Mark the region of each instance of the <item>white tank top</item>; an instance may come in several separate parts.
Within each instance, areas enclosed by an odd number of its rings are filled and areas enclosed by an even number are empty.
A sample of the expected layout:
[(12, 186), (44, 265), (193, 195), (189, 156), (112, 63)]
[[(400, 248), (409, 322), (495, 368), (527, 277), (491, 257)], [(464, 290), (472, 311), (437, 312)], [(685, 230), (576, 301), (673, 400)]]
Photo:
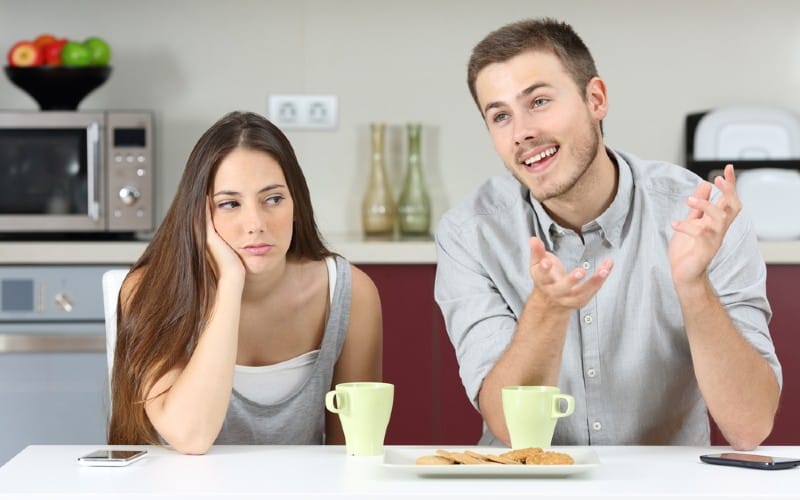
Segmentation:
[[(257, 403), (264, 405), (271, 405), (283, 400), (291, 394), (297, 391), (300, 387), (310, 376), (320, 351), (316, 349), (285, 361), (263, 366), (251, 366), (235, 365), (234, 376), (233, 388), (243, 396)], [(336, 280), (336, 263), (334, 257), (327, 257), (325, 261), (327, 266), (329, 281), (329, 302), (332, 304)]]

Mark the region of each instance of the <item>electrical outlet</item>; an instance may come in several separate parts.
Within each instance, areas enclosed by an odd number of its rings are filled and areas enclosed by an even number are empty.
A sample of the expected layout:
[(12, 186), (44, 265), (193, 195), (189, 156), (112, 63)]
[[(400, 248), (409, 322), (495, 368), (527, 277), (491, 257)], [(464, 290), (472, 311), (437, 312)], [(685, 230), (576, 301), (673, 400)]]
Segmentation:
[(296, 94), (269, 95), (268, 114), (271, 121), (281, 129), (314, 129), (319, 130), (336, 128), (338, 115), (338, 98), (334, 95)]

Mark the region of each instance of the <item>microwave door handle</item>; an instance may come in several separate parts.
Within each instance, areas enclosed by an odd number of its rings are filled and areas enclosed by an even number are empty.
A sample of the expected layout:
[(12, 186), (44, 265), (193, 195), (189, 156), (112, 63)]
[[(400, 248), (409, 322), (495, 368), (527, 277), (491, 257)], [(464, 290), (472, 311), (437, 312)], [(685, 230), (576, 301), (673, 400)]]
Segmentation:
[(100, 150), (99, 139), (99, 126), (97, 122), (93, 122), (87, 128), (87, 164), (88, 170), (87, 174), (88, 178), (88, 215), (94, 222), (98, 222), (100, 217), (99, 188), (100, 190), (99, 181)]

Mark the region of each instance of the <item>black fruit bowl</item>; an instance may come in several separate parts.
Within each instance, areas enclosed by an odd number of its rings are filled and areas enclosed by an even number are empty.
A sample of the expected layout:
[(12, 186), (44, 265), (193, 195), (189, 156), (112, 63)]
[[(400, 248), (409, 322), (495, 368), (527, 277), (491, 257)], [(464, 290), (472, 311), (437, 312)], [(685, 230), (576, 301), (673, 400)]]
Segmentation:
[(77, 110), (79, 104), (87, 95), (106, 81), (111, 74), (111, 66), (73, 67), (53, 66), (15, 67), (5, 66), (5, 72), (11, 82), (29, 94), (39, 105), (42, 110)]

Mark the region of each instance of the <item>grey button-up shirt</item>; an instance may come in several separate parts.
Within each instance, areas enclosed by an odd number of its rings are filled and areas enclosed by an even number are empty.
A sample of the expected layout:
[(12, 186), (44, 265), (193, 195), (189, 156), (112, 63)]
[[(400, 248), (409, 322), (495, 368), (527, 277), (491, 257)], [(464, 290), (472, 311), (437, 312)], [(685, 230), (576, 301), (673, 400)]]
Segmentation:
[[(684, 219), (689, 211), (686, 201), (702, 180), (684, 168), (662, 162), (644, 161), (626, 153), (609, 150), (619, 168), (618, 194), (605, 212), (582, 228), (583, 237), (555, 223), (524, 186), (509, 173), (492, 177), (464, 202), (447, 212), (436, 229), (438, 261), (435, 294), (459, 362), (461, 379), (475, 407), (482, 381), (510, 344), (525, 303), (534, 287), (529, 273), (530, 255), (529, 238), (535, 234), (570, 270), (581, 265), (591, 275), (607, 256), (614, 260), (614, 269), (597, 294), (583, 307), (574, 311), (567, 332), (558, 384), (562, 392), (575, 396), (575, 413), (558, 421), (553, 444), (662, 444), (707, 445), (710, 437), (707, 410), (697, 383), (678, 299), (673, 285), (667, 251), (673, 233), (671, 222)], [(781, 370), (767, 326), (771, 314), (765, 291), (766, 268), (750, 221), (744, 210), (732, 223), (709, 269), (709, 280), (737, 329), (768, 361), (782, 385)], [(500, 444), (485, 426), (481, 444)], [(716, 187), (711, 198), (719, 197)]]

